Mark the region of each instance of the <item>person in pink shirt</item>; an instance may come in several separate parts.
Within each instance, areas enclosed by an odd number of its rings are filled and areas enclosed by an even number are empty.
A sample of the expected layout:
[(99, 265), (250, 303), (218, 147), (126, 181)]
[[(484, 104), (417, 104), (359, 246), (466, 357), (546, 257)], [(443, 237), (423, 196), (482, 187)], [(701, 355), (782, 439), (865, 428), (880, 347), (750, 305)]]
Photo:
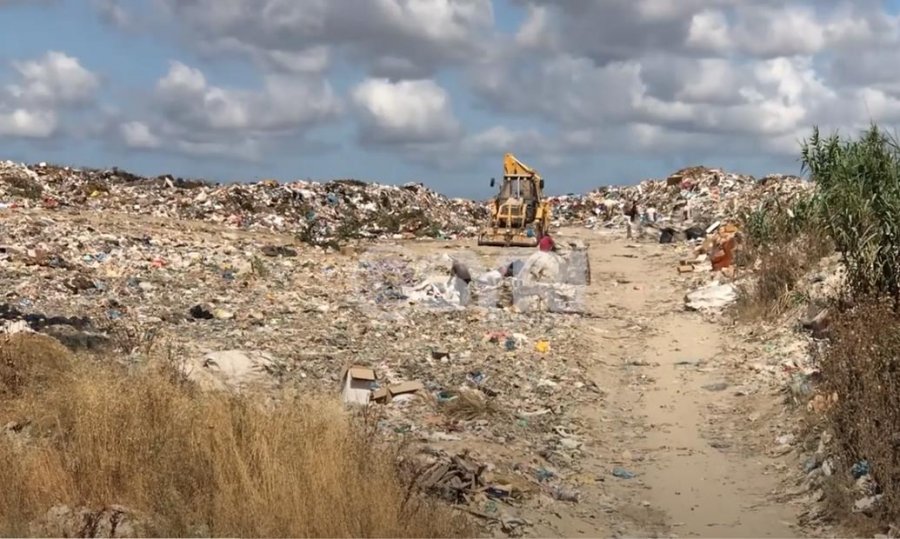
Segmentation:
[(553, 251), (555, 248), (555, 243), (551, 236), (547, 234), (542, 237), (539, 241), (538, 246), (540, 250), (546, 252)]

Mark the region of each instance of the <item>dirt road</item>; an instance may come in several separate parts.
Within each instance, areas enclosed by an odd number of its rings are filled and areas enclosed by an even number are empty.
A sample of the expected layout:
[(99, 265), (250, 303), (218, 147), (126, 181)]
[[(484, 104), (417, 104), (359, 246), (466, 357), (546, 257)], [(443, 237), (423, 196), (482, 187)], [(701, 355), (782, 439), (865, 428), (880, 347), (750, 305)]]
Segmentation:
[(722, 323), (684, 310), (683, 297), (695, 276), (681, 277), (674, 269), (680, 254), (677, 248), (649, 243), (629, 244), (623, 237), (579, 230), (564, 232), (591, 242), (592, 283), (587, 309), (594, 316), (583, 321), (592, 346), (585, 353), (592, 364), (594, 381), (603, 389), (604, 399), (580, 412), (594, 439), (587, 468), (600, 479), (584, 490), (584, 503), (535, 528), (534, 535), (586, 536), (773, 537), (797, 537), (793, 509), (775, 500), (785, 465), (760, 451), (759, 437), (769, 433), (756, 419), (763, 410), (748, 418), (754, 408), (777, 406), (772, 397), (747, 399), (741, 388), (743, 372), (735, 368), (739, 347)]

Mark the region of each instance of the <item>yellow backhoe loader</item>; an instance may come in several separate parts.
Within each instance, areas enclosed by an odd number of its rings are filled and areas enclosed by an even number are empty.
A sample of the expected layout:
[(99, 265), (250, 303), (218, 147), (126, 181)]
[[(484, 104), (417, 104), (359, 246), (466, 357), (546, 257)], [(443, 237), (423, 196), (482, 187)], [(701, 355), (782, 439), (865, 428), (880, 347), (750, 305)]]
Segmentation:
[[(478, 238), (478, 245), (535, 247), (549, 229), (551, 212), (549, 203), (543, 196), (544, 180), (535, 171), (518, 160), (514, 155), (507, 153), (504, 158), (504, 174), (499, 192), (492, 203), (490, 221), (481, 231)], [(495, 179), (491, 178), (491, 187), (495, 186)]]

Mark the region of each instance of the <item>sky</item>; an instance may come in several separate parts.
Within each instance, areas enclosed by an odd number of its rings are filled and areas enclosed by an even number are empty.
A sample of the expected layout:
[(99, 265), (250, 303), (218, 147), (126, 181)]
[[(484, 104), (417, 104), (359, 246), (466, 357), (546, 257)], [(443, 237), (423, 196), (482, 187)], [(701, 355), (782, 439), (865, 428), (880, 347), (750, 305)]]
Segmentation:
[(701, 164), (757, 175), (800, 172), (799, 147), (814, 126), (851, 135), (875, 122), (893, 130), (900, 117), (900, 0), (555, 0), (0, 0), (0, 159), (97, 167), (118, 167), (146, 175), (169, 174), (226, 182), (237, 181), (353, 178), (388, 183), (421, 182), (450, 196), (490, 197), (490, 178), (502, 176), (503, 153), (511, 152), (541, 173), (551, 194), (582, 192), (607, 184), (627, 184)]

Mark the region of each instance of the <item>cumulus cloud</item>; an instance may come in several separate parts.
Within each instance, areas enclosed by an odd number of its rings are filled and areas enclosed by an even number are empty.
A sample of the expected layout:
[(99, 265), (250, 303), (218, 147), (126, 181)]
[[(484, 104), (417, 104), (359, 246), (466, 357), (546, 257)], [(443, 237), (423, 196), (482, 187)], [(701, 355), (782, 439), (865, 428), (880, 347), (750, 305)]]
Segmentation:
[(209, 83), (203, 71), (173, 60), (168, 71), (156, 83), (146, 118), (128, 120), (118, 127), (123, 141), (130, 148), (167, 150), (196, 155), (228, 156), (243, 159), (260, 159), (266, 143), (280, 137), (301, 136), (309, 130), (333, 119), (341, 112), (341, 103), (328, 82), (320, 77), (289, 76), (281, 74), (266, 74), (261, 88), (253, 90), (226, 88)]
[(387, 79), (367, 79), (353, 89), (352, 96), (361, 120), (361, 138), (366, 143), (378, 145), (387, 144), (426, 144), (451, 140), (460, 135), (461, 127), (452, 110), (449, 93), (431, 79), (392, 82)]
[(8, 90), (15, 99), (25, 102), (49, 105), (83, 104), (91, 100), (99, 86), (99, 78), (81, 65), (78, 59), (57, 51), (50, 51), (37, 60), (17, 61), (12, 64), (20, 76), (23, 82), (8, 86)]
[(262, 90), (253, 91), (228, 89), (209, 84), (201, 71), (179, 62), (173, 62), (168, 73), (157, 82), (155, 97), (168, 120), (195, 130), (220, 131), (268, 132), (288, 131), (311, 126), (333, 117), (339, 110), (339, 102), (330, 85), (323, 80), (270, 75), (265, 77)]
[[(304, 135), (318, 125), (342, 120), (343, 97), (349, 102), (362, 144), (410, 160), (448, 166), (509, 150), (537, 155), (551, 162), (599, 154), (648, 153), (666, 158), (689, 153), (714, 160), (730, 155), (796, 154), (796, 143), (814, 123), (826, 128), (853, 129), (872, 120), (888, 123), (900, 121), (900, 76), (889, 68), (900, 60), (900, 21), (880, 0), (509, 0), (501, 4), (487, 0), (371, 0), (354, 3), (353, 10), (334, 0), (157, 0), (172, 27), (206, 59), (214, 56), (247, 58), (259, 68), (258, 88), (229, 88), (211, 83), (200, 69), (175, 62), (153, 88), (146, 114), (121, 122), (118, 135), (133, 148), (181, 151), (193, 155), (263, 155), (270, 140), (289, 135)], [(21, 87), (57, 106), (89, 98), (90, 90), (65, 95), (44, 73), (31, 78), (20, 69)], [(498, 28), (493, 5), (517, 8), (522, 21), (518, 28)], [(354, 78), (340, 99), (327, 81), (335, 71)], [(94, 0), (100, 11), (115, 19), (119, 1)], [(435, 81), (460, 75), (463, 83), (444, 88)], [(471, 125), (464, 108), (471, 104), (477, 109), (478, 125)], [(15, 125), (29, 126), (28, 116)]]
[(161, 139), (153, 133), (148, 125), (139, 121), (130, 121), (120, 125), (119, 131), (124, 142), (129, 148), (144, 149), (155, 149), (161, 146)]
[(38, 139), (51, 137), (59, 131), (62, 125), (61, 117), (70, 112), (85, 108), (91, 104), (99, 87), (99, 79), (94, 73), (83, 67), (78, 59), (59, 51), (50, 51), (38, 59), (12, 61), (11, 66), (17, 80), (6, 85), (0, 95), (0, 136)]
[(237, 47), (254, 57), (264, 59), (274, 50), (283, 55), (337, 46), (368, 68), (374, 76), (423, 76), (432, 73), (441, 65), (462, 63), (483, 48), (493, 27), (493, 8), (491, 0), (372, 0), (354, 3), (351, 9), (346, 3), (322, 0), (160, 0), (172, 18), (181, 23), (192, 39), (197, 38), (206, 50), (233, 50)]
[(0, 136), (6, 136), (24, 138), (46, 138), (54, 134), (58, 126), (57, 114), (50, 110), (30, 110), (22, 108), (17, 108), (7, 112), (0, 111)]
[(897, 113), (900, 77), (883, 68), (898, 61), (899, 18), (886, 12), (881, 2), (801, 1), (788, 3), (765, 0), (751, 3), (734, 0), (575, 0), (563, 3), (546, 0), (518, 0), (527, 17), (507, 45), (473, 63), (469, 71), (473, 88), (483, 106), (520, 121), (530, 118), (560, 129), (560, 135), (541, 142), (549, 155), (641, 151), (686, 152), (692, 147), (704, 149), (705, 155), (751, 154), (765, 152), (771, 155), (796, 154), (797, 143), (814, 123), (827, 128), (854, 129), (872, 120), (888, 123), (900, 120)]

